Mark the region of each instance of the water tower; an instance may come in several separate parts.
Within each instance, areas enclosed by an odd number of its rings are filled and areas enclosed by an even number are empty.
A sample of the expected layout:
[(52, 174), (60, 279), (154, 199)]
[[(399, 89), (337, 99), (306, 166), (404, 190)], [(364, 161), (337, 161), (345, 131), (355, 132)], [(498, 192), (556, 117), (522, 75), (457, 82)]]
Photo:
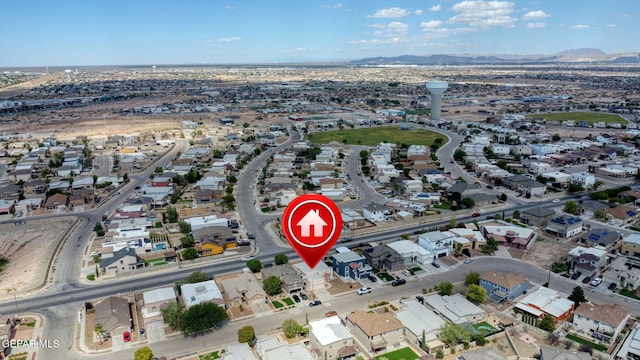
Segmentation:
[(429, 81), (425, 84), (427, 89), (431, 94), (431, 110), (430, 119), (439, 121), (441, 118), (441, 108), (442, 96), (444, 92), (448, 87), (448, 82), (444, 81)]

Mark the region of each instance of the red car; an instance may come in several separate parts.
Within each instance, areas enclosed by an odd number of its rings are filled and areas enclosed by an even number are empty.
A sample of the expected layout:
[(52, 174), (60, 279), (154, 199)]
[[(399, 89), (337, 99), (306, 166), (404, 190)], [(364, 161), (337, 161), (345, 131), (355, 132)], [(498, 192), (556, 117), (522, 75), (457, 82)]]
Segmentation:
[(479, 217), (480, 215), (480, 213), (474, 213), (473, 212), (472, 217)]
[(124, 332), (123, 335), (124, 342), (130, 342), (131, 340), (130, 332)]

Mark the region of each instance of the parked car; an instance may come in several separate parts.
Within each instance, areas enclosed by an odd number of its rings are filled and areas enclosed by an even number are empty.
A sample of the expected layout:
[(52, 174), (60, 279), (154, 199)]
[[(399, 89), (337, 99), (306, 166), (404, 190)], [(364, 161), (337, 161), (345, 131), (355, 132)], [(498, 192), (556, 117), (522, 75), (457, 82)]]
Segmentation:
[(472, 217), (479, 217), (480, 215), (480, 213), (476, 213), (478, 212), (474, 213), (473, 212)]
[(337, 312), (332, 310), (333, 311), (329, 311), (325, 313), (325, 316), (328, 317), (335, 316), (339, 314)]
[(473, 260), (473, 258), (469, 257), (470, 258), (466, 258), (463, 262), (463, 263), (467, 264), (472, 262)]
[(294, 294), (292, 297), (295, 302), (298, 303), (301, 301), (300, 297), (298, 295)]
[(552, 200), (552, 203), (558, 203), (561, 201), (559, 199), (556, 199)]
[(591, 280), (592, 279), (588, 276), (586, 277), (582, 280), (583, 285), (584, 284), (588, 284)]
[(302, 300), (308, 300), (308, 295), (307, 297), (306, 293), (302, 292), (301, 294), (300, 292), (300, 298), (301, 296)]
[(378, 278), (376, 276), (372, 275), (368, 276), (368, 279), (373, 282), (377, 282)]
[(314, 300), (310, 302), (309, 305), (311, 307), (317, 306), (321, 304), (321, 301), (319, 300)]
[(129, 333), (128, 331), (123, 333), (123, 338), (124, 342), (129, 342), (131, 341), (131, 337), (130, 332)]
[(373, 290), (369, 287), (361, 287), (357, 292), (358, 295), (361, 295), (366, 294), (371, 292)]
[(404, 279), (398, 279), (394, 280), (391, 284), (393, 286), (397, 286), (402, 285), (406, 283), (406, 280)]
[(440, 268), (441, 266), (440, 264), (436, 262), (432, 262), (432, 266), (437, 267), (435, 268)]
[(590, 285), (596, 287), (601, 284), (603, 280), (601, 279), (603, 278), (594, 278), (590, 283)]
[(581, 276), (581, 272), (579, 271), (574, 272), (571, 276), (571, 279), (575, 280), (579, 278)]
[(616, 283), (610, 283), (610, 285), (608, 287), (609, 290), (615, 290), (617, 286)]
[(403, 271), (402, 269), (402, 274), (404, 274), (406, 276), (411, 276), (412, 274), (410, 270), (406, 269), (404, 269)]

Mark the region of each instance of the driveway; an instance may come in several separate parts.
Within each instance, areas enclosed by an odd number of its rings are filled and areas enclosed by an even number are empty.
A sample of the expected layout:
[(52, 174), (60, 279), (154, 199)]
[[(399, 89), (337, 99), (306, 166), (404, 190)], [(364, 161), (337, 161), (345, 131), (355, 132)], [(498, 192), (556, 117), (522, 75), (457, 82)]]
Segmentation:
[(151, 327), (146, 329), (145, 335), (147, 336), (149, 344), (150, 343), (161, 342), (165, 340), (166, 340), (166, 338), (163, 326), (153, 326)]

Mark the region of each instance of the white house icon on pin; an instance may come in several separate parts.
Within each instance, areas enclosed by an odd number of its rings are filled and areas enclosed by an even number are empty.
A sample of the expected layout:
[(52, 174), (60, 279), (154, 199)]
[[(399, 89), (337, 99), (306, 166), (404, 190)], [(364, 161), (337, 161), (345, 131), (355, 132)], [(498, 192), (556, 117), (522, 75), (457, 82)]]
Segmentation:
[(301, 227), (301, 237), (310, 237), (310, 229), (313, 225), (314, 231), (314, 237), (323, 237), (323, 227), (328, 225), (319, 215), (319, 210), (310, 210), (296, 225)]

